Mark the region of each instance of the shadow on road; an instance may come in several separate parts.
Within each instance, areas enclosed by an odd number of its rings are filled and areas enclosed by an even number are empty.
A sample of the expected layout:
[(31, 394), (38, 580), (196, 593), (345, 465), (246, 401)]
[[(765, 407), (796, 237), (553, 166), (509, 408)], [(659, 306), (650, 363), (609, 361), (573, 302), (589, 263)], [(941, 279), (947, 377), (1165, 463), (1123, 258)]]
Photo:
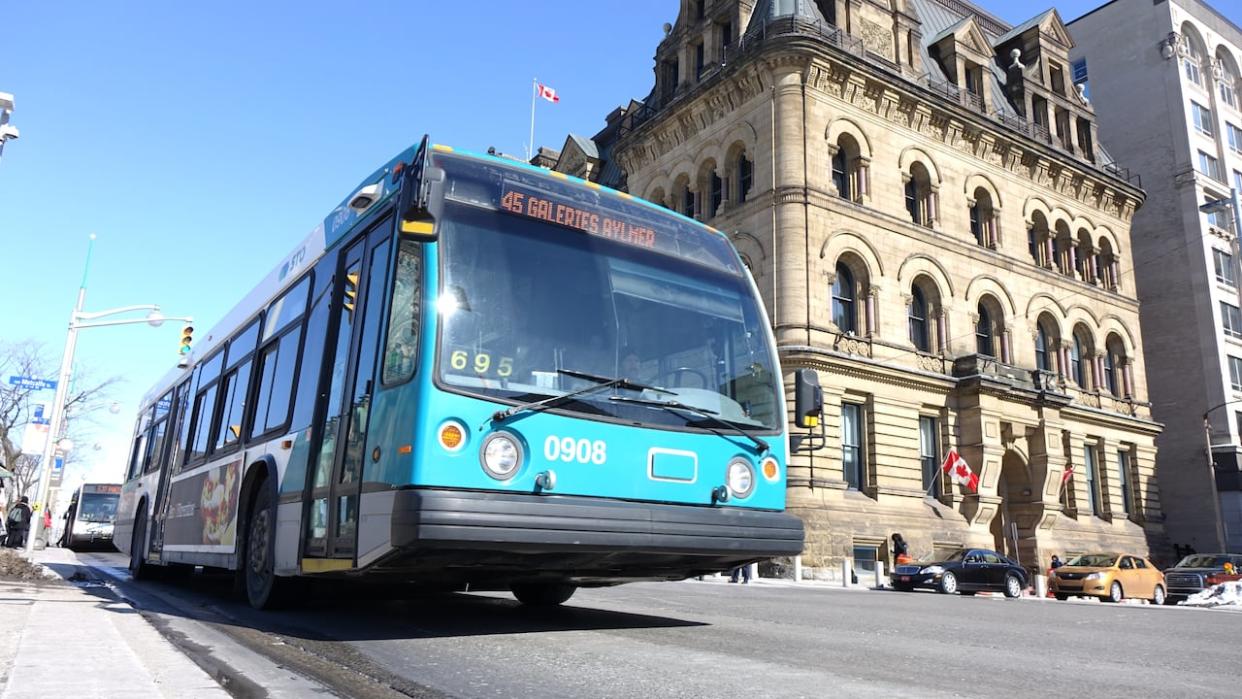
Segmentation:
[(232, 593), (232, 576), (201, 572), (176, 582), (136, 582), (113, 567), (102, 573), (85, 566), (48, 566), (67, 579), (82, 568), (99, 578), (110, 576), (122, 594), (141, 609), (216, 624), (227, 624), (310, 641), (354, 641), (510, 635), (592, 630), (625, 630), (705, 626), (702, 622), (661, 616), (618, 612), (567, 605), (548, 609), (525, 608), (512, 599), (461, 593), (410, 593), (390, 585), (381, 586), (337, 581), (317, 581), (308, 585), (287, 609), (257, 612)]

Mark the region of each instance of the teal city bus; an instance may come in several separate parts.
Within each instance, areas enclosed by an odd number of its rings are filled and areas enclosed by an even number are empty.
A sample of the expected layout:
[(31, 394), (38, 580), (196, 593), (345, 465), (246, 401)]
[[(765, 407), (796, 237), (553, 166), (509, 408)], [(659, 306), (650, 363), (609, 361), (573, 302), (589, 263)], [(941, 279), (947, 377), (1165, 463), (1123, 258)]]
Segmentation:
[(675, 580), (802, 551), (803, 524), (784, 512), (787, 453), (785, 402), (772, 332), (753, 282), (724, 234), (619, 191), (522, 163), (430, 144), (424, 139), (372, 174), (146, 395), (137, 423), (116, 526), (116, 539), (136, 578), (205, 566), (234, 570), (254, 607), (274, 605), (297, 576), (360, 577), (453, 589), (510, 590), (524, 604), (559, 605), (579, 587), (643, 580)]

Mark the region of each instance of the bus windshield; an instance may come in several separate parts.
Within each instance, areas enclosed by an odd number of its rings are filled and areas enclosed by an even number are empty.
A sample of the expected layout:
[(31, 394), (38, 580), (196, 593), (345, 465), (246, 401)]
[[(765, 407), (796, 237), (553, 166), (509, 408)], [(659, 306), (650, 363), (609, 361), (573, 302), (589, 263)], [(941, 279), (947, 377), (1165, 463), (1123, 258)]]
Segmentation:
[(119, 494), (89, 493), (84, 493), (79, 504), (76, 519), (83, 522), (92, 522), (111, 523), (115, 522), (117, 507), (119, 499)]
[(609, 399), (618, 394), (679, 403), (703, 410), (743, 427), (767, 431), (780, 427), (776, 372), (760, 310), (744, 274), (676, 255), (493, 209), (447, 201), (440, 223), (442, 285), (436, 308), (441, 321), (437, 378), (446, 389), (517, 402), (560, 395), (592, 385), (589, 379), (567, 375), (565, 371), (623, 378), (663, 390), (639, 392), (622, 388), (590, 394), (569, 402), (560, 409), (636, 423), (709, 429), (718, 425), (701, 415)]

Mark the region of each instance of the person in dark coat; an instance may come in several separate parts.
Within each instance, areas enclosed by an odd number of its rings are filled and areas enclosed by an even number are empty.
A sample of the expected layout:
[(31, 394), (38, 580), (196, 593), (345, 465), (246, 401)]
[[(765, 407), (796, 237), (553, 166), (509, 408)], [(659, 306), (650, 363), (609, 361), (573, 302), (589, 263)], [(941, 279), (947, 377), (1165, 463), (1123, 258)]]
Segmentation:
[(908, 545), (900, 533), (894, 532), (891, 537), (892, 541), (893, 553), (895, 563), (903, 563), (910, 560), (908, 552)]
[(1051, 558), (1050, 569), (1054, 571), (1065, 564), (1060, 560), (1058, 556), (1054, 554)]
[(6, 526), (8, 531), (6, 545), (11, 548), (19, 548), (25, 545), (25, 541), (32, 519), (32, 513), (27, 496), (22, 496), (9, 512), (6, 522)]

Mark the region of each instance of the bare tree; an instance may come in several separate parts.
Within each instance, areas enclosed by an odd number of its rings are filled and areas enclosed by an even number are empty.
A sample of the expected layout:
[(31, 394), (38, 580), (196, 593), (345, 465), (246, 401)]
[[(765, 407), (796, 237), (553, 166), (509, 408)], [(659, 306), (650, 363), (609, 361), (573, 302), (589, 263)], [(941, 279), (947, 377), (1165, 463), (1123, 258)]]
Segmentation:
[[(32, 340), (24, 340), (17, 342), (0, 342), (0, 447), (0, 459), (5, 467), (14, 473), (14, 478), (5, 484), (4, 494), (6, 511), (19, 496), (26, 495), (35, 483), (40, 465), (41, 452), (36, 454), (24, 453), (18, 443), (25, 431), (26, 426), (34, 419), (35, 406), (40, 402), (34, 398), (35, 391), (8, 383), (8, 376), (47, 378), (56, 377), (59, 357), (50, 356), (43, 345)], [(65, 431), (60, 436), (82, 438), (92, 422), (92, 415), (107, 402), (110, 389), (120, 380), (117, 376), (98, 381), (85, 372), (80, 371), (74, 378), (66, 403)]]

